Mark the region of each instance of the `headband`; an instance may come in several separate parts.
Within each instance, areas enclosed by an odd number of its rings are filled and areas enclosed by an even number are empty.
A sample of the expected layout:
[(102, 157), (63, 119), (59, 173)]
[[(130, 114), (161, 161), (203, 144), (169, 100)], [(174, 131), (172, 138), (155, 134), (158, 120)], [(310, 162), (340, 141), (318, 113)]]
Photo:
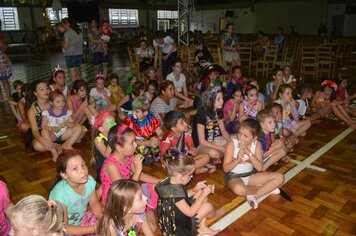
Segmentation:
[(112, 114), (109, 113), (111, 112), (106, 111), (104, 112), (98, 113), (100, 114), (96, 116), (94, 122), (94, 128), (97, 129), (101, 126), (104, 120), (104, 118)]
[(57, 65), (54, 69), (52, 75), (53, 78), (55, 74), (56, 73), (60, 71), (65, 72), (63, 70), (59, 65), (58, 63)]
[(336, 91), (337, 91), (338, 86), (337, 85), (336, 83), (330, 80), (324, 80), (321, 84), (322, 86), (326, 86), (330, 87)]

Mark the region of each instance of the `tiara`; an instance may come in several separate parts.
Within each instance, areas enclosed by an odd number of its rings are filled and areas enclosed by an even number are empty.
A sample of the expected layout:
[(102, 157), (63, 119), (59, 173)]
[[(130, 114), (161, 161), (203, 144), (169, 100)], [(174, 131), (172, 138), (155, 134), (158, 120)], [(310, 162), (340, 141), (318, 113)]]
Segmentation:
[(63, 70), (58, 63), (57, 65), (54, 69), (52, 75), (53, 76), (54, 76), (56, 72), (60, 71), (64, 71)]

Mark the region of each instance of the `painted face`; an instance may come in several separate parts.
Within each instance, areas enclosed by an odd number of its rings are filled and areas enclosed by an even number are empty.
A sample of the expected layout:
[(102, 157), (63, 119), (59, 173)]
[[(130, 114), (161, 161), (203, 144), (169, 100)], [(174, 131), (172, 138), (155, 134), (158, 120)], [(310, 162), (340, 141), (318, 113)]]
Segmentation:
[(286, 66), (283, 71), (284, 78), (289, 78), (289, 77), (291, 74), (291, 68), (288, 66)]
[(54, 78), (55, 83), (61, 86), (65, 86), (66, 82), (65, 74), (61, 72), (57, 72), (55, 77)]
[(276, 127), (276, 123), (274, 118), (272, 117), (267, 117), (261, 124), (262, 129), (265, 131), (270, 132), (274, 132), (274, 131)]
[(62, 111), (65, 106), (66, 106), (66, 104), (64, 96), (57, 96), (57, 98), (56, 96), (52, 102), (50, 102), (50, 103), (54, 109)]
[(169, 98), (170, 99), (174, 97), (174, 86), (170, 84), (166, 89), (167, 90), (163, 90), (162, 93), (164, 96)]
[(222, 109), (224, 101), (223, 99), (223, 95), (222, 92), (218, 92), (214, 103), (214, 108), (217, 109)]
[(257, 89), (252, 89), (248, 91), (247, 94), (247, 100), (251, 103), (255, 104), (257, 102), (258, 98), (258, 93)]
[(118, 85), (118, 80), (116, 79), (112, 79), (110, 83), (113, 87), (114, 87)]
[(187, 132), (188, 130), (188, 126), (184, 118), (180, 118), (177, 122), (176, 126), (174, 127), (177, 132), (180, 133)]
[(116, 151), (120, 151), (124, 156), (132, 156), (134, 153), (136, 149), (137, 145), (136, 141), (136, 137), (134, 133), (129, 133), (125, 135), (125, 140), (123, 144), (122, 145), (121, 150), (116, 149)]
[(288, 102), (292, 101), (292, 90), (290, 88), (286, 88), (284, 92), (281, 94), (280, 93), (280, 97), (283, 101), (287, 101)]
[(67, 167), (65, 173), (61, 173), (63, 179), (67, 180), (69, 182), (75, 184), (84, 184), (87, 182), (88, 178), (88, 168), (85, 162), (82, 158), (82, 157), (78, 155), (69, 159), (67, 163)]
[(49, 88), (47, 84), (43, 82), (39, 83), (36, 87), (36, 90), (34, 94), (35, 94), (37, 98), (46, 99), (48, 99), (49, 93)]
[(239, 79), (242, 77), (242, 73), (240, 69), (235, 69), (233, 75), (234, 78)]
[(247, 146), (248, 145), (250, 145), (255, 138), (255, 137), (252, 133), (250, 129), (246, 127), (240, 127), (238, 134), (238, 140), (243, 143), (243, 144)]
[(134, 109), (132, 112), (135, 118), (139, 120), (140, 121), (144, 119), (147, 115), (147, 112), (143, 111), (140, 109)]
[(105, 82), (104, 79), (97, 79), (95, 83), (97, 89), (102, 90), (103, 90), (105, 86)]
[(242, 102), (242, 96), (243, 98), (241, 91), (236, 91), (233, 95), (234, 100), (239, 103)]
[(147, 202), (147, 198), (143, 193), (141, 189), (139, 188), (134, 197), (134, 203), (130, 210), (131, 213), (134, 214), (139, 214), (144, 213), (146, 208)]
[(282, 81), (283, 77), (283, 72), (281, 71), (279, 71), (275, 74), (277, 75), (273, 75), (273, 79), (277, 82), (277, 81), (280, 82)]
[(108, 134), (109, 130), (114, 126), (116, 125), (116, 122), (113, 116), (109, 115), (103, 118), (103, 122), (101, 126), (100, 127), (100, 131), (105, 134)]
[(174, 71), (178, 73), (181, 73), (182, 71), (182, 64), (180, 63), (176, 63), (173, 68)]
[(79, 98), (86, 98), (87, 94), (86, 88), (84, 87), (82, 87), (77, 91), (76, 92)]
[(280, 107), (274, 107), (271, 109), (273, 114), (275, 117), (276, 121), (282, 121), (282, 109), (281, 111)]

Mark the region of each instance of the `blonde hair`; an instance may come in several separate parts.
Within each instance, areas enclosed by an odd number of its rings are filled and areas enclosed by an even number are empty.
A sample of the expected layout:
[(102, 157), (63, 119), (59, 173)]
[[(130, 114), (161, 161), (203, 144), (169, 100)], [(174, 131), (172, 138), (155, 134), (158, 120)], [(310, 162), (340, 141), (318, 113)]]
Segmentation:
[(13, 211), (11, 215), (11, 224), (17, 228), (21, 228), (25, 227), (31, 229), (34, 227), (38, 227), (40, 231), (43, 231), (44, 233), (51, 232), (61, 233), (65, 232), (64, 225), (64, 212), (62, 206), (59, 202), (50, 200), (51, 201), (47, 201), (44, 197), (37, 195), (30, 195), (20, 200), (14, 207)]

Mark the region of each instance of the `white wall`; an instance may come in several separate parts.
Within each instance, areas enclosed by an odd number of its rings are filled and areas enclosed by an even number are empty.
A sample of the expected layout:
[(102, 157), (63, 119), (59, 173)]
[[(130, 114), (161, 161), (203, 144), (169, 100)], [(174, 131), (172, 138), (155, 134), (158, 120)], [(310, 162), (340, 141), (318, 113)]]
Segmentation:
[(267, 33), (275, 33), (278, 26), (280, 26), (284, 28), (285, 33), (290, 33), (290, 27), (294, 25), (296, 32), (303, 34), (317, 34), (317, 29), (321, 21), (322, 23), (322, 17), (324, 9), (323, 1), (304, 1), (282, 2), (262, 3), (262, 2), (255, 5), (256, 23), (256, 32), (261, 30)]

